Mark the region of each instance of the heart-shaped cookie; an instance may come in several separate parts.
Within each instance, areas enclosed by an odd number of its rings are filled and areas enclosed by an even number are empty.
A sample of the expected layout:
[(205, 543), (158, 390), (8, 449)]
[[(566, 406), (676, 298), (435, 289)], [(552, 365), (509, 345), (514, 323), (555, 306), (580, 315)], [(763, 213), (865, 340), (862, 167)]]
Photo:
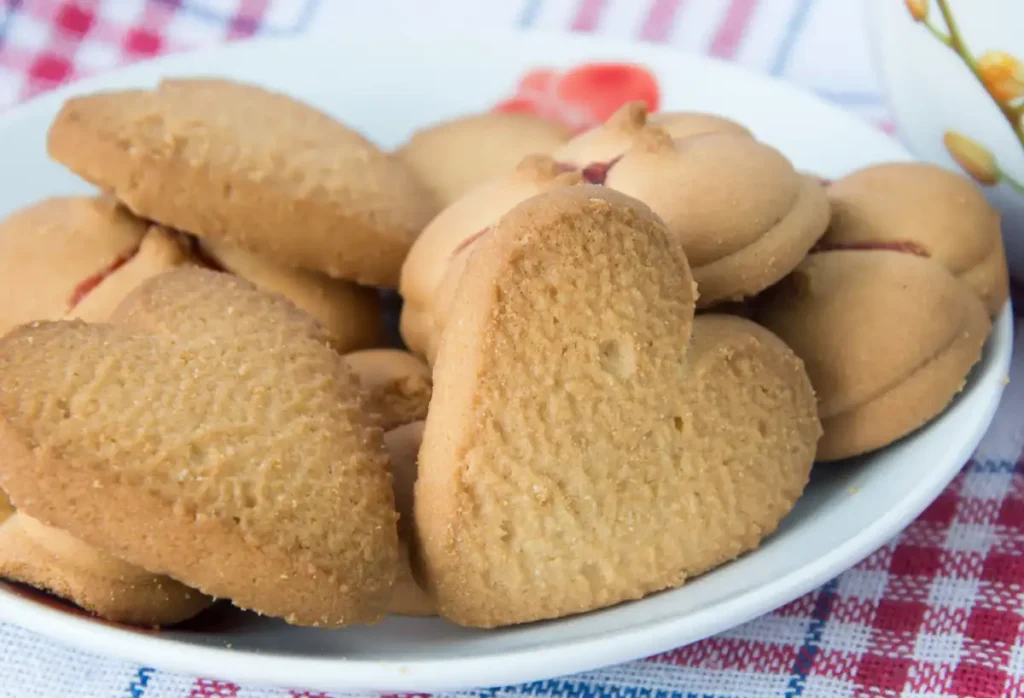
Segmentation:
[(210, 595), (296, 624), (330, 626), (375, 621), (385, 612), (398, 564), (397, 530), (388, 460), (380, 431), (366, 411), (365, 395), (320, 325), (283, 298), (230, 275), (186, 267), (157, 276), (138, 287), (115, 312), (118, 324), (40, 323), (19, 328), (0, 341), (0, 484), (20, 511), (155, 574), (165, 574)]
[(154, 626), (172, 625), (191, 618), (212, 604), (212, 599), (166, 576), (151, 574), (81, 541), (62, 530), (45, 525), (21, 512), (14, 512), (0, 524), (0, 576), (49, 591), (109, 621), (135, 625)]
[(136, 214), (175, 229), (242, 247), (285, 266), (296, 266), (371, 285), (394, 286), (410, 245), (438, 208), (432, 196), (401, 161), (321, 111), (285, 95), (248, 84), (214, 79), (164, 79), (155, 90), (126, 90), (94, 93), (68, 99), (50, 127), (47, 144), (49, 154), (81, 177), (110, 192)]
[(990, 314), (995, 315), (1002, 309), (1009, 295), (1009, 282), (998, 211), (989, 204), (979, 189), (966, 177), (928, 163), (887, 163), (861, 169), (831, 183), (826, 190), (833, 210), (829, 227), (820, 244), (822, 249), (900, 248), (933, 258), (974, 290), (985, 304)]
[(434, 368), (434, 393), (421, 447), (414, 509), (423, 573), (442, 615), (459, 624), (488, 627), (557, 617), (603, 607), (676, 585), (756, 546), (786, 514), (806, 484), (820, 430), (810, 383), (798, 358), (770, 333), (736, 317), (694, 318), (696, 289), (682, 245), (643, 203), (606, 188), (583, 184), (540, 194), (515, 207), (475, 245), (460, 281)]

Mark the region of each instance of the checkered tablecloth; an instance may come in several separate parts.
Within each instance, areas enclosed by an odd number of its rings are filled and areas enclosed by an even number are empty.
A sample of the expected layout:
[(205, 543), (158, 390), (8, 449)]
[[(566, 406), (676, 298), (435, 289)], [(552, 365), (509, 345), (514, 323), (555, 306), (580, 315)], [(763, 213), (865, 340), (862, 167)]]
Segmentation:
[[(845, 574), (776, 612), (710, 639), (639, 662), (525, 686), (500, 688), (465, 695), (512, 695), (751, 698), (772, 696), (830, 698), (861, 696), (951, 696), (978, 698), (1024, 695), (1024, 466), (1020, 457), (1024, 440), (1024, 360), (1015, 361), (1008, 390), (994, 424), (976, 456), (937, 501), (900, 536)], [(514, 27), (598, 33), (663, 44), (733, 60), (802, 85), (859, 114), (882, 129), (891, 130), (868, 57), (860, 0), (172, 0), (124, 0), (64, 2), (56, 0), (0, 0), (0, 109), (78, 77), (158, 54), (257, 35), (324, 34), (340, 26), (393, 27), (397, 21), (424, 31), (458, 22), (477, 29)], [(68, 649), (21, 629), (0, 624), (0, 696), (133, 698), (290, 697), (324, 695), (246, 686), (166, 673)]]

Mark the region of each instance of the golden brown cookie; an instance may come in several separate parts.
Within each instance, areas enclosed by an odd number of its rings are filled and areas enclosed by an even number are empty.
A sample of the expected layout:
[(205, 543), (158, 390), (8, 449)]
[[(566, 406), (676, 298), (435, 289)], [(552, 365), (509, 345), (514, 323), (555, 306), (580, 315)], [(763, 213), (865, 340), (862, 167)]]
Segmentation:
[(561, 166), (548, 156), (536, 155), (526, 157), (510, 172), (473, 189), (439, 214), (424, 230), (412, 247), (403, 265), (399, 290), (404, 302), (400, 321), (402, 338), (411, 351), (425, 357), (432, 363), (439, 329), (434, 309), (434, 294), (439, 288), (450, 263), (472, 239), (493, 224), (507, 211), (519, 202), (541, 192), (582, 182), (581, 174)]
[(796, 267), (823, 234), (829, 222), (829, 206), (824, 190), (814, 179), (799, 174), (782, 153), (744, 134), (712, 133), (676, 140), (658, 128), (648, 127), (636, 140), (633, 146), (606, 171), (605, 185), (645, 202), (682, 242), (698, 286), (698, 307), (707, 307), (752, 296), (775, 283)]
[(413, 573), (410, 556), (412, 552), (411, 542), (415, 534), (413, 524), (413, 506), (414, 488), (417, 475), (417, 461), (424, 425), (424, 421), (414, 421), (386, 432), (384, 438), (390, 455), (396, 508), (400, 516), (398, 526), (401, 550), (400, 566), (389, 608), (389, 613), (412, 616), (436, 616), (436, 604), (417, 581)]
[(281, 294), (319, 321), (330, 334), (335, 348), (342, 353), (372, 347), (380, 342), (383, 330), (379, 296), (376, 290), (317, 272), (279, 265), (269, 260), (236, 247), (209, 240), (199, 242), (205, 253), (221, 269), (239, 276), (268, 291)]
[(363, 388), (369, 392), (371, 411), (380, 418), (380, 427), (387, 431), (412, 422), (425, 419), (430, 400), (432, 385), (430, 368), (419, 358), (401, 349), (370, 349), (346, 354), (344, 358), (349, 367), (358, 378)]
[(1009, 282), (998, 211), (989, 204), (976, 186), (968, 179), (937, 166), (924, 163), (889, 163), (864, 168), (831, 183), (827, 190), (832, 208), (832, 220), (821, 244), (823, 249), (881, 247), (902, 248), (931, 257), (945, 266), (979, 295), (991, 315), (998, 314), (1009, 296)]
[(45, 525), (21, 512), (16, 512), (0, 524), (0, 576), (45, 590), (73, 602), (82, 608), (110, 621), (128, 624), (151, 626), (172, 625), (191, 618), (212, 604), (212, 599), (165, 576), (151, 574), (140, 568), (122, 561), (79, 540), (64, 531)]
[(414, 508), (424, 576), (443, 616), (462, 625), (488, 627), (558, 617), (606, 606), (668, 588), (755, 547), (779, 522), (805, 487), (820, 430), (810, 384), (799, 360), (774, 335), (738, 317), (693, 317), (696, 291), (682, 245), (643, 203), (606, 188), (583, 185), (542, 193), (516, 206), (474, 246), (441, 340), (434, 371), (435, 389), (420, 451)]
[(397, 153), (432, 192), (440, 205), (447, 206), (473, 187), (512, 170), (526, 155), (549, 153), (570, 137), (570, 129), (560, 124), (531, 114), (486, 112), (466, 116), (428, 126), (414, 133)]
[(146, 233), (132, 256), (124, 258), (117, 267), (91, 277), (78, 287), (76, 301), (65, 317), (93, 322), (105, 322), (125, 297), (145, 280), (175, 268), (197, 264), (190, 242), (182, 235), (158, 226), (152, 226)]
[(710, 133), (730, 133), (734, 135), (751, 135), (747, 128), (730, 119), (712, 114), (700, 112), (665, 112), (648, 115), (646, 104), (641, 101), (633, 101), (624, 105), (602, 124), (578, 135), (552, 154), (558, 161), (581, 167), (597, 164), (606, 164), (621, 156), (635, 144), (637, 138), (648, 125), (657, 126), (674, 138), (680, 139)]
[[(109, 197), (51, 197), (14, 213), (0, 224), (0, 257), (7, 263), (2, 280), (4, 295), (0, 307), (0, 335), (21, 324), (37, 320), (61, 318), (81, 305), (77, 312), (89, 315), (88, 306), (99, 305), (102, 298), (112, 298), (114, 287), (121, 288), (124, 279), (137, 277), (142, 270), (151, 271), (155, 264), (175, 257), (176, 242), (170, 241), (172, 234), (136, 218)], [(152, 231), (143, 260), (135, 261), (147, 231)], [(87, 298), (95, 292), (97, 299)]]
[(968, 371), (978, 360), (991, 326), (985, 307), (971, 290), (937, 262), (913, 254), (884, 250), (815, 252), (758, 304), (757, 320), (777, 334), (804, 360), (816, 393), (824, 434), (818, 446), (818, 460), (837, 460), (879, 449), (918, 429), (943, 411), (964, 384)]
[(154, 91), (130, 90), (97, 93), (68, 99), (48, 131), (49, 155), (87, 180), (112, 193), (138, 215), (205, 238), (223, 241), (267, 257), (279, 264), (309, 269), (371, 285), (394, 286), (409, 246), (437, 209), (431, 195), (398, 158), (382, 152), (367, 140), (329, 116), (285, 95), (222, 79), (164, 80)]
[(154, 574), (168, 575), (207, 594), (296, 624), (332, 627), (374, 621), (384, 614), (398, 566), (398, 542), (389, 464), (380, 429), (372, 424), (358, 383), (320, 325), (283, 298), (230, 275), (186, 267), (157, 276), (138, 287), (114, 313), (118, 324), (38, 323), (17, 329), (0, 341), (0, 484), (20, 511)]

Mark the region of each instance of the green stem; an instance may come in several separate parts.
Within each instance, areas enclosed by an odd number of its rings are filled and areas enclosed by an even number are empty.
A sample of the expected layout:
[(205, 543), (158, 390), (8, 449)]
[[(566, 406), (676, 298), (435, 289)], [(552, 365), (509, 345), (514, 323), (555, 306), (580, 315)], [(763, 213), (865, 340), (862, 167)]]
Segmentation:
[(1004, 103), (992, 96), (983, 80), (976, 60), (964, 41), (950, 8), (948, 0), (936, 0), (938, 6), (949, 31), (949, 41), (947, 45), (959, 55), (971, 72), (993, 100), (1008, 122), (1021, 145), (1024, 149), (1024, 129), (1021, 128), (1018, 110)]
[(1024, 183), (1023, 183), (999, 168), (999, 172), (1001, 179), (1005, 181), (1014, 189), (1019, 193), (1024, 194)]
[(949, 36), (945, 34), (932, 24), (925, 19), (922, 23), (940, 42), (951, 48), (953, 47)]

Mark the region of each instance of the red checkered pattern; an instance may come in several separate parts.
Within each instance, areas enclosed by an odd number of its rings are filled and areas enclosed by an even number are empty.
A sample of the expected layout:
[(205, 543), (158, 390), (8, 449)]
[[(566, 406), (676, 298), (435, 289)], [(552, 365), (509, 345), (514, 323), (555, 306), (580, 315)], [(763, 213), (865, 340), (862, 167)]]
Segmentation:
[[(1024, 465), (1019, 460), (1024, 435), (1011, 415), (1024, 409), (1023, 358), (1015, 362), (1007, 399), (982, 453), (922, 515), (892, 542), (825, 586), (763, 617), (718, 636), (638, 662), (523, 687), (461, 694), (494, 696), (500, 693), (608, 698), (661, 696), (857, 698), (861, 696), (991, 698), (1024, 696)], [(264, 33), (280, 34), (375, 18), (388, 24), (405, 18), (422, 31), (431, 16), (424, 3), (405, 0), (342, 3), (311, 0), (78, 0), (4, 0), (0, 17), (0, 108), (78, 77), (158, 54)], [(871, 84), (835, 85), (835, 74), (856, 75), (846, 57), (840, 64), (827, 61), (855, 53), (842, 47), (861, 46), (852, 29), (860, 0), (500, 0), (485, 17), (477, 0), (436, 0), (437, 14), (452, 18), (459, 7), (480, 22), (621, 35), (626, 26), (638, 40), (671, 44), (733, 60), (801, 83), (879, 123), (885, 119), (884, 103)], [(121, 665), (47, 643), (29, 632), (0, 624), (0, 695), (5, 691), (8, 674), (19, 676), (24, 696), (86, 695), (80, 684), (89, 680), (95, 695), (167, 698), (327, 698), (335, 694), (242, 687), (234, 683), (174, 675), (143, 667)]]
[(0, 20), (3, 24), (0, 54), (0, 106), (29, 98), (73, 79), (160, 54), (251, 36), (260, 30), (268, 0), (239, 1), (224, 23), (214, 24), (200, 22), (179, 11), (181, 3), (174, 0), (118, 0), (114, 3), (95, 0), (26, 0), (22, 2), (6, 0), (8, 8)]

